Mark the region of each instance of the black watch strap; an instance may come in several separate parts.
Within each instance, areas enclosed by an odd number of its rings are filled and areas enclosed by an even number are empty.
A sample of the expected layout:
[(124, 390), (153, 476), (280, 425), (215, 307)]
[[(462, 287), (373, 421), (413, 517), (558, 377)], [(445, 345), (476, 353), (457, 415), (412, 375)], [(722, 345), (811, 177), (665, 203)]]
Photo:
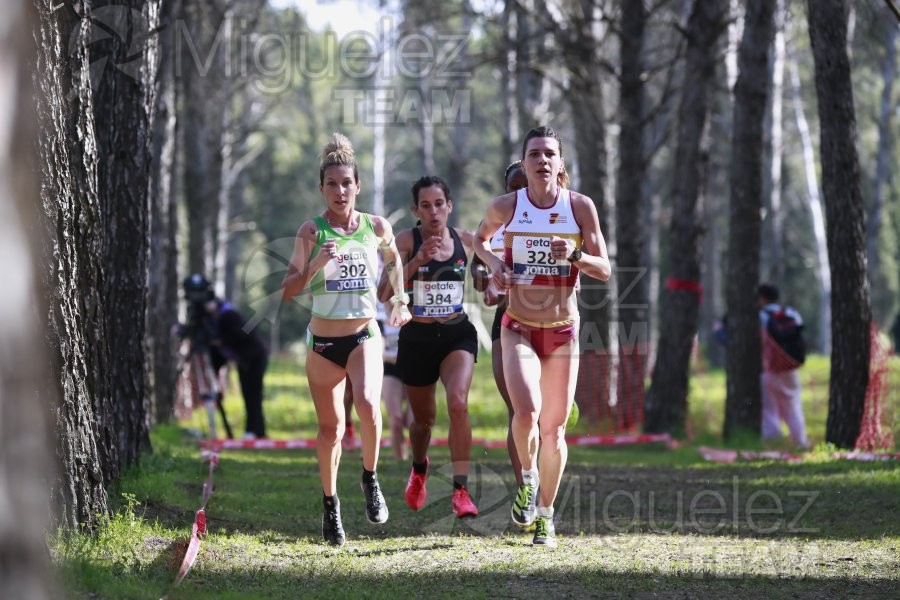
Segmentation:
[(571, 263), (577, 262), (577, 261), (581, 260), (583, 254), (581, 248), (575, 248), (572, 252), (566, 259)]

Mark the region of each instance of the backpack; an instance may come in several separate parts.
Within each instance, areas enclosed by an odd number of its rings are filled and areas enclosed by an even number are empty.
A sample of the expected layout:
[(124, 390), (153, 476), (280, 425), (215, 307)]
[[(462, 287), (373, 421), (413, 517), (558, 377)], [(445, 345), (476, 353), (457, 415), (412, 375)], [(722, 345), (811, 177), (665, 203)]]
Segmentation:
[(780, 347), (787, 354), (801, 366), (805, 361), (807, 349), (805, 340), (803, 336), (803, 326), (782, 307), (776, 311), (766, 311), (769, 316), (767, 327), (767, 331)]

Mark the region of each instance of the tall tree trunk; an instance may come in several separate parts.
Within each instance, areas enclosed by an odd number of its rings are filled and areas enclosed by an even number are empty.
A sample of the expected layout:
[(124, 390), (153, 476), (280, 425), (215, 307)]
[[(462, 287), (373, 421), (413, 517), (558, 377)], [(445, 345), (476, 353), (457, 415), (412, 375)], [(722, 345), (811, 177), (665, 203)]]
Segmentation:
[(777, 0), (775, 11), (774, 34), (771, 58), (771, 90), (769, 106), (770, 110), (769, 132), (768, 175), (765, 188), (768, 192), (768, 219), (770, 224), (769, 237), (771, 250), (768, 256), (771, 274), (769, 278), (783, 289), (785, 281), (784, 256), (784, 237), (783, 233), (784, 215), (782, 204), (783, 140), (783, 94), (786, 47), (785, 40), (785, 0)]
[(748, 0), (745, 27), (738, 55), (739, 71), (734, 93), (733, 134), (731, 169), (731, 197), (729, 217), (728, 270), (726, 290), (728, 325), (726, 364), (726, 407), (723, 434), (727, 438), (742, 429), (759, 433), (761, 413), (761, 342), (756, 289), (759, 283), (759, 264), (761, 233), (760, 211), (762, 207), (763, 135), (768, 89), (768, 51), (772, 43), (776, 0)]
[(385, 177), (386, 173), (385, 169), (386, 155), (386, 124), (377, 121), (373, 126), (373, 192), (372, 213), (380, 215), (385, 215)]
[[(137, 60), (141, 65), (125, 64), (134, 68), (129, 72), (119, 68), (108, 69), (95, 92), (98, 110), (94, 113), (98, 144), (101, 210), (103, 214), (106, 311), (106, 332), (109, 345), (109, 374), (112, 382), (113, 420), (100, 415), (101, 424), (110, 425), (117, 440), (118, 470), (108, 472), (107, 484), (118, 480), (121, 469), (135, 462), (141, 452), (149, 448), (149, 396), (145, 387), (147, 363), (144, 344), (149, 244), (149, 193), (153, 122), (155, 114), (155, 85), (158, 62), (158, 37), (150, 33), (159, 27), (159, 0), (147, 2), (135, 0), (127, 3), (109, 3), (109, 9), (115, 10), (115, 30), (121, 34), (103, 42), (109, 56), (120, 62)], [(141, 52), (139, 60), (134, 58), (135, 52)]]
[[(373, 134), (373, 167), (372, 188), (373, 198), (371, 208), (371, 213), (385, 216), (385, 187), (386, 183), (387, 129), (386, 119), (376, 118), (372, 124)], [(376, 90), (387, 90), (392, 88), (392, 83), (388, 74), (382, 69), (378, 69), (375, 75), (374, 86)], [(390, 43), (378, 49), (382, 55), (382, 64), (390, 64), (393, 59)], [(390, 39), (394, 39), (394, 31), (387, 31), (386, 36)], [(393, 27), (389, 23), (388, 27)]]
[[(801, 143), (807, 192), (807, 202), (810, 212), (816, 251), (818, 279), (820, 283), (819, 298), (819, 350), (823, 353), (829, 352), (831, 345), (831, 296), (832, 292), (830, 262), (826, 237), (824, 212), (819, 188), (813, 143), (803, 103), (798, 65), (795, 55), (788, 63), (791, 82), (792, 102)], [(788, 21), (788, 33), (790, 30), (790, 21)], [(788, 52), (793, 56), (794, 52)]]
[(184, 131), (184, 196), (188, 229), (187, 267), (190, 273), (203, 272), (211, 281), (216, 279), (214, 264), (218, 239), (216, 233), (222, 165), (222, 141), (226, 98), (224, 93), (227, 83), (224, 79), (228, 28), (223, 13), (212, 3), (187, 2), (183, 4), (183, 12), (175, 33), (181, 53), (176, 64), (176, 75), (184, 91), (182, 114)]
[(858, 156), (856, 146), (857, 137), (850, 62), (847, 46), (847, 27), (849, 6), (847, 0), (808, 0), (807, 4), (810, 35), (815, 63), (815, 75), (820, 123), (820, 139), (827, 236), (833, 286), (832, 303), (832, 336), (841, 342), (832, 346), (831, 361), (829, 411), (826, 427), (826, 441), (846, 448), (854, 445), (859, 434), (869, 375), (871, 311), (865, 261), (865, 221)]
[(661, 332), (651, 386), (646, 399), (645, 416), (645, 430), (652, 432), (674, 432), (684, 429), (691, 352), (697, 327), (700, 292), (700, 247), (702, 234), (698, 218), (706, 173), (706, 156), (702, 141), (706, 130), (715, 72), (718, 41), (727, 24), (728, 0), (695, 0), (687, 26), (687, 51), (682, 95), (679, 110), (672, 195), (673, 210), (669, 241), (669, 275), (663, 300), (660, 320), (664, 327)]
[(48, 526), (49, 483), (52, 479), (49, 407), (57, 401), (48, 368), (45, 344), (46, 335), (38, 321), (38, 315), (46, 313), (45, 294), (38, 291), (37, 273), (45, 272), (38, 244), (39, 190), (34, 163), (31, 159), (34, 147), (34, 112), (29, 67), (35, 63), (34, 40), (31, 36), (33, 6), (31, 2), (13, 2), (4, 6), (4, 26), (0, 28), (0, 104), (5, 108), (0, 120), (0, 251), (5, 258), (0, 264), (0, 376), (0, 497), (4, 502), (0, 514), (0, 597), (38, 599), (56, 597), (58, 590), (52, 590), (45, 536)]
[[(564, 51), (571, 82), (568, 94), (574, 122), (578, 124), (575, 129), (574, 144), (579, 163), (578, 168), (579, 178), (578, 191), (590, 197), (596, 206), (602, 232), (609, 239), (611, 235), (609, 210), (606, 199), (607, 159), (603, 80), (597, 57), (599, 43), (591, 1), (578, 1), (579, 10), (571, 10), (568, 20), (572, 27), (571, 33), (559, 40)], [(579, 310), (581, 321), (582, 376), (589, 375), (594, 382), (599, 374), (600, 385), (585, 386), (578, 402), (589, 407), (588, 415), (606, 412), (603, 408), (609, 405), (610, 357), (610, 319), (609, 285), (585, 277), (581, 282)]]
[(49, 2), (39, 2), (40, 27), (36, 33), (39, 49), (36, 79), (39, 83), (40, 157), (43, 172), (42, 197), (55, 266), (50, 321), (55, 340), (61, 397), (57, 418), (57, 438), (64, 471), (58, 494), (64, 524), (92, 526), (107, 509), (106, 487), (117, 480), (123, 467), (133, 462), (148, 443), (147, 401), (145, 395), (144, 315), (147, 273), (150, 142), (156, 62), (158, 2), (135, 2), (96, 6), (82, 1), (56, 8)]
[(744, 15), (745, 11), (743, 6), (741, 0), (730, 0), (729, 13), (728, 38), (728, 42), (725, 59), (725, 69), (728, 89), (733, 91), (738, 75), (738, 48), (743, 35), (744, 21)]
[(248, 141), (258, 129), (273, 101), (252, 82), (243, 73), (252, 72), (258, 59), (235, 49), (241, 40), (258, 38), (261, 13), (267, 0), (237, 0), (229, 3), (226, 15), (229, 44), (225, 73), (228, 83), (223, 109), (222, 158), (218, 207), (216, 259), (215, 263), (216, 293), (236, 304), (241, 302), (248, 281), (238, 282), (238, 265), (244, 254), (243, 250), (247, 237), (241, 234), (255, 229), (256, 223), (244, 219), (246, 178), (244, 172), (260, 155), (265, 147), (265, 142), (250, 146)]
[[(503, 111), (505, 126), (502, 130), (503, 138), (503, 145), (507, 162), (511, 162), (520, 158), (521, 154), (519, 143), (521, 137), (518, 104), (517, 74), (519, 58), (517, 50), (518, 28), (517, 10), (518, 2), (514, 0), (505, 0), (503, 18), (505, 35), (504, 40), (506, 47), (506, 64), (500, 64), (501, 76)], [(505, 168), (505, 164), (500, 167)]]
[(222, 119), (220, 151), (221, 163), (219, 167), (219, 182), (217, 194), (214, 235), (216, 240), (213, 266), (212, 270), (214, 289), (217, 296), (231, 298), (230, 293), (226, 296), (226, 273), (229, 243), (231, 236), (230, 225), (234, 216), (233, 207), (234, 198), (233, 194), (238, 175), (234, 172), (236, 155), (241, 142), (235, 139), (234, 124), (231, 119), (235, 100), (231, 98), (225, 103)]
[[(710, 123), (710, 137), (708, 190), (704, 216), (703, 261), (702, 279), (703, 289), (703, 299), (700, 305), (700, 339), (705, 341), (706, 355), (711, 365), (725, 369), (725, 348), (718, 330), (722, 325), (725, 312), (725, 249), (727, 245), (728, 233), (730, 182), (730, 153), (733, 134), (733, 111), (734, 103), (733, 86), (728, 86), (729, 74), (727, 69), (719, 68), (716, 74), (716, 88), (722, 91), (717, 94), (715, 106), (711, 110), (716, 117)], [(735, 72), (737, 68), (735, 51)], [(734, 45), (739, 45), (740, 39)]]
[[(446, 180), (452, 192), (459, 197), (463, 192), (465, 181), (465, 172), (471, 156), (468, 146), (471, 127), (471, 115), (461, 111), (457, 116), (454, 123), (438, 123), (446, 128), (450, 129), (451, 142), (446, 169)], [(446, 85), (447, 89), (460, 90), (466, 90), (470, 83), (467, 74), (473, 71), (469, 61), (469, 49), (468, 40), (464, 47), (460, 50), (453, 70), (461, 74), (448, 78)], [(462, 1), (460, 7), (462, 22), (462, 31), (471, 31), (472, 25), (471, 8), (468, 1)], [(451, 214), (452, 225), (456, 225), (459, 217), (459, 211)]]
[(177, 376), (175, 350), (169, 329), (178, 319), (178, 297), (179, 293), (176, 236), (177, 229), (176, 152), (178, 133), (177, 88), (175, 78), (175, 20), (181, 13), (181, 0), (162, 1), (159, 81), (157, 91), (158, 102), (154, 130), (153, 166), (150, 193), (150, 256), (148, 262), (147, 342), (150, 354), (151, 404), (155, 423), (168, 422), (174, 415), (174, 401)]
[(662, 199), (660, 193), (653, 193), (648, 200), (648, 221), (650, 228), (646, 249), (647, 259), (649, 265), (648, 274), (648, 296), (657, 306), (651, 305), (650, 345), (647, 369), (654, 369), (656, 356), (655, 351), (658, 347), (659, 333), (659, 325), (654, 326), (654, 321), (658, 324), (660, 311), (657, 299), (661, 298), (660, 289), (661, 272), (660, 268), (661, 242), (663, 224), (662, 213)]
[[(432, 109), (431, 97), (432, 93), (432, 82), (430, 76), (419, 76), (416, 81), (416, 87), (421, 110), (419, 121), (421, 140), (421, 158), (425, 174), (433, 175), (437, 174), (437, 168), (435, 160), (435, 124), (431, 121)], [(420, 73), (424, 72), (424, 67), (420, 67)]]
[(885, 202), (890, 183), (893, 140), (893, 113), (894, 105), (892, 101), (894, 82), (896, 75), (896, 49), (897, 39), (900, 34), (900, 25), (885, 11), (885, 40), (882, 73), (883, 84), (880, 113), (878, 123), (878, 143), (872, 200), (870, 207), (867, 228), (866, 251), (871, 283), (874, 318), (880, 326), (887, 327), (890, 323), (896, 308), (896, 290), (890, 290), (881, 257), (880, 241), (884, 220)]
[(535, 13), (535, 0), (519, 0), (515, 3), (516, 33), (516, 77), (517, 107), (516, 112), (522, 117), (522, 134), (533, 127), (545, 124), (537, 107), (539, 100), (541, 84), (541, 76), (535, 66), (537, 62), (536, 52), (539, 46), (543, 45), (546, 32), (542, 29), (537, 30), (533, 21)]
[(649, 159), (646, 147), (646, 102), (644, 52), (644, 41), (647, 12), (643, 2), (623, 0), (621, 4), (621, 45), (619, 163), (616, 187), (616, 249), (617, 307), (620, 332), (619, 341), (619, 384), (618, 405), (623, 414), (637, 417), (643, 412), (644, 386), (649, 348), (649, 282), (645, 252), (647, 216), (644, 212)]
[(36, 34), (38, 53), (36, 81), (39, 87), (37, 94), (40, 121), (39, 154), (42, 175), (41, 198), (46, 220), (42, 227), (51, 247), (44, 251), (53, 268), (45, 283), (52, 290), (48, 316), (54, 363), (53, 370), (60, 400), (55, 417), (57, 453), (62, 465), (62, 480), (53, 492), (61, 514), (60, 521), (69, 527), (90, 526), (109, 508), (103, 468), (111, 461), (99, 439), (94, 407), (108, 404), (110, 389), (105, 361), (106, 357), (102, 268), (100, 261), (102, 233), (97, 194), (96, 149), (93, 127), (93, 88), (90, 79), (79, 77), (79, 73), (88, 72), (89, 58), (83, 28), (89, 31), (90, 21), (83, 22), (74, 9), (52, 10), (53, 0), (45, 0), (37, 5), (40, 22)]

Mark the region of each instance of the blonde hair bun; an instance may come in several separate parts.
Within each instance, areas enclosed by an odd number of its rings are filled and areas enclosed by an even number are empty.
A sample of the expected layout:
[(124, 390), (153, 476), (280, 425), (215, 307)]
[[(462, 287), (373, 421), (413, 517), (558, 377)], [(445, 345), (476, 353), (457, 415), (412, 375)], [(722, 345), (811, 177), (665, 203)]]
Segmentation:
[(321, 156), (321, 161), (323, 166), (328, 166), (336, 164), (353, 164), (355, 161), (355, 154), (350, 140), (344, 135), (335, 131), (329, 141), (323, 148)]

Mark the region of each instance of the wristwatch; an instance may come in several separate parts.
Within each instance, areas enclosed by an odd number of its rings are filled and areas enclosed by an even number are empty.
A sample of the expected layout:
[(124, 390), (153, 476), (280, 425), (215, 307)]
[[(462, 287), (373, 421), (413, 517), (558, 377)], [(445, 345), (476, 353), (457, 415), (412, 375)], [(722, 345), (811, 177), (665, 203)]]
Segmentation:
[(583, 252), (580, 248), (575, 248), (572, 252), (567, 258), (570, 263), (574, 263), (581, 260)]

